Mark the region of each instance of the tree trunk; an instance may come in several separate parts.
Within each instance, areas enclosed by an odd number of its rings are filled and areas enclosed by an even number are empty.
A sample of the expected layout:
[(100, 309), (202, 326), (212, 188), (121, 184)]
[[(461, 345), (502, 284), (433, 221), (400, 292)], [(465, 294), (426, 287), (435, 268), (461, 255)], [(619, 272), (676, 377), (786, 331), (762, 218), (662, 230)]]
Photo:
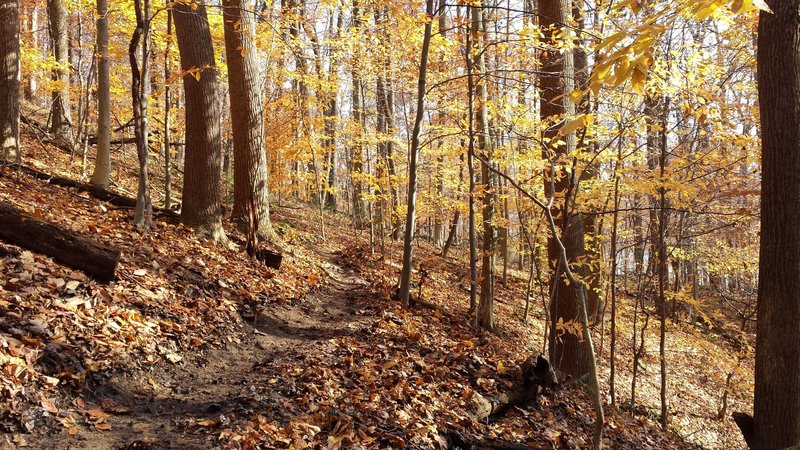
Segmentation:
[(269, 241), (274, 241), (278, 238), (272, 227), (269, 215), (269, 178), (264, 137), (263, 106), (258, 79), (258, 64), (255, 44), (255, 20), (253, 16), (254, 2), (250, 0), (223, 0), (226, 57), (229, 73), (229, 87), (234, 155), (234, 215), (246, 214), (251, 201), (254, 209), (256, 223), (248, 224)]
[[(386, 51), (382, 63), (382, 67), (377, 77), (376, 90), (377, 116), (378, 148), (378, 154), (379, 160), (375, 167), (378, 172), (378, 181), (381, 185), (381, 227), (384, 222), (388, 222), (393, 240), (399, 239), (399, 219), (395, 213), (395, 208), (398, 203), (397, 189), (394, 183), (395, 169), (393, 154), (394, 140), (394, 103), (391, 79), (391, 52)], [(385, 8), (378, 8), (375, 13), (375, 20), (380, 29), (380, 44), (382, 48), (386, 48), (391, 38), (387, 29), (388, 16)]]
[(762, 138), (762, 173), (760, 250), (756, 352), (754, 417), (755, 423), (755, 450), (782, 449), (800, 444), (800, 352), (800, 269), (800, 202), (800, 96), (800, 0), (767, 2), (775, 13), (761, 12), (758, 31), (757, 69)]
[(222, 157), (220, 132), (220, 101), (217, 91), (217, 69), (205, 5), (201, 2), (189, 5), (181, 3), (174, 4), (174, 22), (184, 77), (186, 138), (183, 197), (181, 216), (184, 223), (215, 241), (227, 242), (221, 220), (221, 202), (220, 185)]
[(485, 44), (483, 36), (484, 24), (482, 4), (470, 7), (472, 16), (472, 26), (470, 31), (475, 49), (474, 61), (475, 69), (479, 75), (477, 90), (478, 104), (476, 110), (476, 121), (478, 150), (483, 158), (481, 169), (483, 188), (483, 218), (481, 293), (476, 316), (477, 325), (487, 330), (494, 331), (495, 327), (493, 312), (495, 277), (495, 251), (497, 234), (494, 223), (495, 205), (495, 177), (489, 166), (492, 162), (492, 145), (489, 134), (487, 102), (488, 98), (487, 85), (488, 81), (484, 54)]
[[(363, 103), (362, 94), (362, 82), (359, 68), (355, 63), (352, 68), (352, 78), (351, 91), (352, 101), (352, 124), (355, 128), (354, 143), (351, 150), (351, 173), (353, 189), (352, 204), (353, 214), (353, 218), (356, 228), (361, 229), (365, 227), (365, 215), (364, 206), (362, 198), (363, 194), (363, 185), (361, 180), (363, 169), (363, 150), (361, 142), (365, 121), (365, 112), (362, 107)], [(360, 5), (360, 0), (353, 0), (352, 7), (352, 16), (351, 28), (353, 32), (359, 32), (362, 25)]]
[(171, 87), (169, 82), (170, 72), (170, 58), (172, 39), (172, 11), (170, 8), (167, 12), (167, 21), (166, 46), (164, 56), (163, 74), (164, 78), (164, 113), (163, 136), (164, 140), (163, 144), (165, 177), (164, 184), (164, 208), (168, 210), (171, 209), (172, 197), (171, 145), (171, 102), (172, 98), (171, 93)]
[[(553, 214), (559, 229), (563, 230), (562, 240), (566, 251), (567, 263), (573, 265), (584, 252), (583, 220), (579, 214), (570, 214), (570, 198), (576, 194), (571, 191), (573, 180), (562, 170), (552, 168), (544, 183), (546, 197), (555, 197)], [(556, 120), (567, 112), (564, 104), (571, 90), (566, 88), (562, 78), (566, 79), (565, 68), (573, 69), (565, 64), (564, 57), (559, 51), (548, 51), (543, 60), (543, 66), (540, 78), (541, 93), (540, 116), (542, 120)], [(579, 335), (567, 332), (558, 340), (551, 328), (550, 359), (559, 370), (579, 379), (589, 374), (589, 360), (591, 355), (587, 354), (587, 347)], [(567, 282), (560, 275), (552, 280), (555, 293), (551, 306), (551, 318), (553, 325), (560, 320), (566, 322), (577, 321), (580, 313), (579, 290), (584, 288)], [(538, 18), (548, 46), (554, 46), (557, 30), (565, 21), (560, 0), (545, 0), (538, 3)], [(574, 136), (566, 136), (567, 145), (546, 149), (544, 157), (561, 167), (566, 162), (558, 160), (571, 152), (575, 145)], [(555, 271), (559, 257), (559, 250), (554, 237), (549, 238), (548, 255), (551, 267)], [(556, 142), (559, 138), (558, 128), (561, 122), (556, 122), (544, 131), (544, 138), (549, 142)], [(576, 267), (577, 274), (582, 277), (583, 267)]]
[[(28, 7), (28, 15), (27, 28), (25, 36), (23, 39), (27, 39), (34, 48), (39, 49), (39, 7), (34, 4)], [(39, 103), (36, 97), (38, 84), (38, 78), (35, 70), (31, 70), (27, 75), (27, 78), (24, 89), (24, 98), (33, 104), (38, 106)]]
[[(150, 91), (149, 64), (149, 47), (150, 41), (149, 24), (150, 14), (149, 0), (134, 0), (134, 5), (136, 16), (136, 26), (129, 47), (129, 57), (132, 74), (132, 84), (131, 89), (134, 118), (134, 126), (139, 167), (137, 199), (134, 217), (134, 223), (143, 230), (148, 230), (152, 221), (152, 207), (149, 184), (148, 171), (149, 148), (148, 111), (148, 103)], [(141, 65), (137, 60), (137, 52), (141, 40)]]
[[(325, 81), (330, 87), (324, 89), (323, 101), (324, 131), (324, 140), (323, 144), (327, 157), (327, 174), (325, 206), (333, 211), (337, 211), (337, 191), (336, 184), (337, 172), (336, 131), (337, 121), (336, 116), (337, 112), (338, 78), (337, 74), (339, 63), (337, 56), (332, 56), (330, 60), (327, 74), (323, 75), (321, 69), (319, 73), (320, 79)], [(338, 18), (334, 20), (335, 11), (331, 13), (330, 24), (332, 36), (337, 42), (341, 36), (342, 20), (343, 12), (339, 11)], [(335, 50), (329, 47), (329, 52), (335, 55)], [(321, 55), (317, 54), (317, 60), (320, 61)], [(375, 224), (370, 221), (373, 228)], [(370, 215), (372, 210), (370, 207)]]
[[(417, 106), (412, 136), (409, 163), (409, 175), (406, 222), (401, 275), (399, 291), (399, 298), (405, 304), (410, 304), (410, 285), (412, 269), (412, 260), (413, 242), (416, 229), (417, 166), (420, 141), (421, 128), (425, 110), (425, 100), (428, 58), (432, 32), (432, 25), (430, 21), (425, 21), (424, 32), (419, 69), (417, 88)], [(433, 0), (426, 0), (426, 13), (428, 17), (433, 17)]]
[(609, 368), (610, 372), (609, 379), (609, 394), (612, 408), (616, 407), (616, 371), (617, 329), (616, 322), (617, 314), (616, 277), (618, 266), (618, 238), (620, 195), (619, 189), (620, 183), (620, 169), (622, 164), (623, 152), (623, 142), (620, 138), (618, 142), (618, 149), (617, 158), (614, 168), (614, 208), (613, 215), (610, 248), (611, 267), (610, 282), (611, 311), (610, 318), (610, 343)]
[(465, 60), (467, 71), (468, 121), (468, 146), (467, 161), (469, 181), (468, 208), (470, 287), (470, 313), (476, 311), (478, 303), (477, 298), (477, 241), (475, 207), (476, 177), (474, 164), (475, 150), (475, 116), (474, 111), (475, 83), (472, 53), (474, 44), (471, 32), (468, 25), (465, 34), (466, 51)]
[(109, 187), (110, 161), (110, 77), (109, 50), (109, 22), (107, 0), (97, 0), (96, 4), (98, 17), (96, 21), (97, 33), (96, 41), (98, 58), (97, 65), (98, 88), (97, 86), (97, 138), (95, 166), (91, 178), (91, 183), (107, 188)]
[(48, 0), (47, 3), (53, 52), (57, 66), (53, 72), (53, 79), (57, 83), (57, 87), (53, 92), (51, 116), (52, 116), (51, 131), (57, 139), (66, 145), (72, 147), (74, 143), (70, 105), (70, 69), (68, 27), (69, 22), (68, 11), (64, 0)]
[[(668, 425), (667, 382), (666, 353), (665, 349), (666, 343), (666, 331), (667, 309), (665, 292), (668, 274), (668, 251), (666, 241), (666, 230), (668, 217), (666, 195), (666, 189), (662, 184), (659, 188), (658, 210), (657, 261), (658, 283), (658, 305), (660, 325), (659, 342), (660, 376), (661, 424), (665, 429)], [(666, 131), (667, 127), (668, 101), (664, 99), (664, 111), (661, 123), (662, 130), (660, 134), (659, 176), (660, 180), (664, 180), (667, 161), (667, 140)]]
[(21, 160), (19, 145), (19, 102), (20, 80), (20, 51), (19, 28), (19, 4), (17, 0), (5, 0), (0, 3), (0, 160), (11, 160), (12, 151), (17, 161)]

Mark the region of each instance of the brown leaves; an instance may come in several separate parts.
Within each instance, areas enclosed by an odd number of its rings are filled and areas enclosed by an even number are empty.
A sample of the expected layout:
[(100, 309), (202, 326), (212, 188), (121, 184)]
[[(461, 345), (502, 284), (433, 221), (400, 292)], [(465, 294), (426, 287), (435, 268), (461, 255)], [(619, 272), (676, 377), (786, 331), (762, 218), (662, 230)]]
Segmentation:
[(51, 400), (44, 397), (40, 400), (40, 404), (44, 410), (50, 413), (54, 414), (58, 413), (59, 410)]

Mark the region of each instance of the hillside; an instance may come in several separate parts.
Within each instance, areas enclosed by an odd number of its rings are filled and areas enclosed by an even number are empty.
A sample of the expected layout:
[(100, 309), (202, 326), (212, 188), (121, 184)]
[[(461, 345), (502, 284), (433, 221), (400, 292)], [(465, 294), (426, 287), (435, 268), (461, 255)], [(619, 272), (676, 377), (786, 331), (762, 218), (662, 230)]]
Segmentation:
[[(462, 248), (444, 260), (425, 242), (418, 245), (418, 272), (425, 275), (414, 293), (427, 303), (406, 309), (392, 298), (401, 254), (398, 243), (388, 244), (385, 260), (370, 252), (366, 232), (355, 232), (345, 219), (329, 215), (326, 240), (321, 238), (313, 208), (300, 204), (274, 205), (273, 221), (287, 245), (281, 270), (268, 269), (240, 252), (214, 246), (197, 238), (173, 219), (156, 215), (152, 230), (143, 236), (131, 226), (132, 211), (106, 205), (89, 196), (47, 184), (6, 166), (0, 169), (0, 199), (38, 216), (123, 250), (117, 281), (104, 285), (19, 247), (0, 244), (0, 347), (2, 444), (9, 448), (413, 448), (440, 448), (453, 430), (482, 442), (488, 448), (585, 448), (591, 444), (592, 412), (590, 399), (574, 381), (566, 380), (540, 397), (539, 406), (518, 407), (478, 423), (466, 413), (475, 394), (490, 397), (509, 388), (524, 358), (541, 350), (544, 319), (541, 303), (534, 303), (532, 324), (520, 321), (526, 274), (512, 271), (507, 287), (498, 287), (497, 336), (471, 327), (467, 312), (467, 271)], [(746, 357), (732, 378), (727, 418), (716, 420), (728, 372), (736, 365), (737, 349), (724, 332), (691, 323), (670, 324), (668, 348), (672, 429), (664, 432), (658, 425), (658, 353), (643, 356), (635, 411), (608, 409), (604, 441), (608, 448), (745, 448), (728, 413), (750, 409), (752, 356)], [(37, 143), (26, 134), (33, 166), (79, 178), (58, 148)], [(630, 353), (632, 300), (621, 296), (619, 352)], [(620, 399), (629, 399), (630, 371), (619, 357), (617, 390)], [(608, 347), (599, 327), (593, 331), (601, 352), (601, 376), (607, 393)], [(651, 326), (647, 348), (657, 349), (655, 326)]]

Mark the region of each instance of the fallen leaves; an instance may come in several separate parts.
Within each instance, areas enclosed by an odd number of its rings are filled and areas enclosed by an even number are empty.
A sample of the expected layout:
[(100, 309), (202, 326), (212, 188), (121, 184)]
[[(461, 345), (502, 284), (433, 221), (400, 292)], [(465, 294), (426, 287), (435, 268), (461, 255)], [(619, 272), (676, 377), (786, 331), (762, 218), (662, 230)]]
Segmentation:
[[(579, 389), (567, 388), (542, 399), (542, 409), (512, 409), (505, 417), (487, 424), (473, 422), (463, 412), (475, 394), (494, 395), (506, 389), (529, 346), (539, 347), (537, 329), (510, 319), (503, 325), (506, 339), (484, 335), (471, 328), (465, 310), (464, 279), (449, 262), (435, 267), (419, 292), (437, 308), (401, 308), (390, 298), (397, 269), (371, 255), (368, 248), (351, 245), (339, 253), (339, 263), (370, 281), (368, 299), (347, 299), (352, 323), (343, 323), (337, 335), (321, 337), (312, 350), (270, 353), (268, 361), (252, 370), (261, 382), (248, 386), (251, 391), (224, 415), (192, 417), (183, 424), (214, 437), (216, 443), (237, 448), (435, 448), (443, 442), (443, 433), (451, 429), (540, 447), (575, 448), (591, 433), (591, 412), (583, 406), (590, 402)], [(153, 376), (148, 370), (157, 365), (177, 364), (188, 369), (209, 348), (238, 344), (249, 338), (240, 332), (246, 311), (289, 303), (302, 304), (316, 283), (327, 280), (318, 260), (300, 246), (279, 274), (249, 263), (246, 257), (200, 242), (179, 226), (156, 220), (152, 234), (142, 239), (130, 226), (124, 211), (85, 214), (96, 201), (87, 199), (44, 210), (50, 220), (74, 223), (79, 230), (93, 228), (126, 251), (118, 283), (101, 286), (40, 256), (25, 251), (0, 257), (0, 271), (7, 275), (0, 288), (0, 356), (0, 396), (13, 400), (2, 413), (29, 431), (39, 424), (29, 418), (31, 410), (56, 416), (69, 436), (95, 430), (106, 432), (118, 430), (113, 415), (132, 414), (134, 405), (119, 405), (106, 397), (91, 405), (68, 387), (81, 387), (90, 373), (127, 368), (141, 375), (142, 392), (169, 393), (170, 381)], [(618, 448), (636, 448), (642, 440), (627, 431), (648, 429), (647, 444), (654, 448), (675, 448), (675, 437), (654, 430), (646, 419), (616, 418), (607, 431)], [(498, 317), (512, 317), (514, 299), (521, 297), (513, 286), (499, 291)], [(33, 183), (25, 188), (43, 197), (59, 198), (65, 193)], [(20, 186), (11, 185), (19, 202), (28, 201)], [(343, 232), (340, 242), (351, 242), (352, 236)], [(265, 327), (258, 338), (269, 336)]]
[[(188, 229), (156, 219), (151, 235), (144, 238), (131, 226), (127, 210), (102, 210), (94, 198), (73, 196), (68, 190), (52, 186), (22, 174), (15, 173), (0, 183), (0, 193), (26, 211), (45, 204), (48, 208), (39, 208), (43, 219), (64, 225), (79, 232), (87, 230), (105, 242), (125, 250), (118, 281), (109, 285), (100, 285), (79, 272), (61, 266), (46, 257), (13, 247), (0, 255), (0, 311), (0, 396), (8, 400), (0, 409), (0, 418), (24, 431), (35, 423), (24, 418), (39, 410), (55, 415), (69, 414), (86, 410), (82, 401), (72, 405), (68, 398), (59, 409), (52, 388), (57, 387), (81, 387), (89, 374), (110, 369), (134, 369), (163, 362), (181, 364), (187, 351), (221, 345), (228, 337), (236, 341), (235, 331), (243, 324), (239, 311), (243, 304), (265, 298), (297, 299), (315, 286), (306, 283), (307, 275), (319, 272), (313, 259), (301, 259), (296, 264), (289, 258), (279, 274), (250, 262), (247, 257), (198, 240)], [(111, 425), (96, 416), (82, 414), (96, 429), (105, 430)], [(119, 414), (132, 411), (122, 405), (112, 409), (107, 406), (90, 411)], [(81, 428), (79, 422), (64, 426), (69, 430)]]
[(44, 410), (50, 413), (54, 414), (58, 413), (59, 410), (55, 405), (52, 400), (43, 397), (40, 402), (40, 404)]

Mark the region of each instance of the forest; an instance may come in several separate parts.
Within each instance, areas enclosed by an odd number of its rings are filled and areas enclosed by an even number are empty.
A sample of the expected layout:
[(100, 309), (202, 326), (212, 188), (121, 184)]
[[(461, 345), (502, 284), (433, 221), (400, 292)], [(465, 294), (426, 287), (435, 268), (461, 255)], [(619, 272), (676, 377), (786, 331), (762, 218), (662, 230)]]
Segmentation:
[(800, 0), (164, 0), (0, 0), (0, 448), (85, 449), (659, 449), (800, 449)]

